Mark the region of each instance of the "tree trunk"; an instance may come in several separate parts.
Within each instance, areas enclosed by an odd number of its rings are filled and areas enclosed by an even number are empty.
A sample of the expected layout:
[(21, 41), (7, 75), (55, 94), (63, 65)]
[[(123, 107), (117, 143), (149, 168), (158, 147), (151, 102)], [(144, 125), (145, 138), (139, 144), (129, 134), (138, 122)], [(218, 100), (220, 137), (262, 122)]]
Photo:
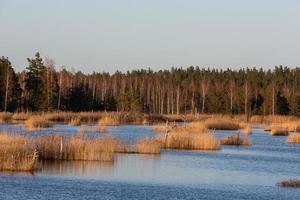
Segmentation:
[(7, 105), (8, 97), (9, 81), (9, 67), (7, 67), (6, 77), (6, 81), (5, 94), (5, 101), (4, 110), (6, 113), (7, 109)]
[(181, 114), (180, 113), (180, 101), (179, 103), (180, 99), (180, 88), (178, 84), (177, 89), (177, 115)]

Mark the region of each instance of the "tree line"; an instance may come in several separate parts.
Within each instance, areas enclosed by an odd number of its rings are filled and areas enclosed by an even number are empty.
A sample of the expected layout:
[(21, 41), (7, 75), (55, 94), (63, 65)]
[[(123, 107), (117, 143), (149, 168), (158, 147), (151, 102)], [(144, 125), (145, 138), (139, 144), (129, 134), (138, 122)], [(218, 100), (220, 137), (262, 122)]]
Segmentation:
[(172, 68), (168, 70), (153, 71), (149, 69), (134, 70), (123, 73), (116, 71), (113, 75), (105, 72), (85, 74), (80, 71), (69, 71), (65, 68), (55, 70), (54, 62), (50, 59), (42, 59), (39, 53), (36, 53), (34, 58), (28, 58), (28, 66), (21, 72), (15, 72), (9, 59), (5, 57), (0, 57), (0, 110), (13, 112), (28, 111), (122, 111), (164, 114), (213, 113), (257, 115), (273, 115), (277, 114), (288, 115), (300, 115), (300, 69), (280, 66), (267, 70), (260, 68), (243, 68), (238, 70), (226, 69), (214, 69), (195, 67), (191, 66), (187, 68)]

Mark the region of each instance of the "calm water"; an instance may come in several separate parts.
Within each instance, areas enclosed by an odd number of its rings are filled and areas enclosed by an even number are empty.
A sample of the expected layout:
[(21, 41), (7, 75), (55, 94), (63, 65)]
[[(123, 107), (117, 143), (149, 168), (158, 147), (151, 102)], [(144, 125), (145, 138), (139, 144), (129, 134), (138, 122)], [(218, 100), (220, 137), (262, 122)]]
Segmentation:
[[(43, 164), (41, 170), (33, 174), (24, 174), (18, 173), (14, 174), (0, 173), (0, 199), (93, 199), (226, 199), (253, 199), (257, 200), (268, 199), (300, 199), (300, 189), (287, 189), (277, 187), (276, 183), (282, 180), (292, 178), (300, 178), (300, 146), (285, 144), (286, 137), (272, 137), (256, 128), (252, 137), (254, 145), (250, 147), (234, 147), (224, 146), (221, 151), (215, 152), (187, 151), (164, 151), (160, 156), (138, 155), (132, 154), (128, 155), (122, 154), (117, 156), (114, 163), (82, 162), (55, 162)], [(152, 138), (155, 134), (146, 126), (120, 126), (118, 127), (110, 127), (107, 135), (113, 135), (129, 142), (133, 142), (138, 139), (147, 136)], [(79, 128), (62, 125), (58, 125), (53, 128), (31, 134), (35, 135), (48, 134), (58, 132), (69, 135), (76, 134)], [(27, 134), (25, 129), (21, 126), (9, 125), (1, 125), (0, 130), (5, 131)], [(221, 137), (225, 135), (235, 134), (233, 132), (219, 131), (216, 136)]]

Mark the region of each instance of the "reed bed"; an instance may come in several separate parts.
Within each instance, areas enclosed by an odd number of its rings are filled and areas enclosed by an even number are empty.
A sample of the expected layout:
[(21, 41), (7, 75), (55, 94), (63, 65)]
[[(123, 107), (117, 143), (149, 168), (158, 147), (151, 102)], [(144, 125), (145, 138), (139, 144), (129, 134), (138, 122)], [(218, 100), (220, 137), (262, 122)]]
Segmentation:
[(154, 139), (150, 139), (147, 138), (140, 140), (136, 143), (134, 148), (135, 148), (137, 153), (146, 154), (160, 154), (161, 150), (161, 143)]
[(289, 180), (282, 181), (276, 184), (279, 186), (282, 187), (289, 187), (296, 188), (300, 188), (300, 180), (296, 179), (291, 179)]
[(174, 130), (169, 133), (162, 135), (156, 137), (155, 139), (161, 144), (162, 148), (169, 149), (176, 149), (197, 150), (212, 150), (210, 151), (218, 150), (220, 149), (220, 145), (218, 140), (213, 133), (207, 133), (197, 134), (191, 133), (186, 130), (182, 129), (178, 129), (180, 130)]
[(290, 133), (289, 132), (287, 127), (279, 126), (273, 126), (271, 129), (271, 135), (274, 136), (286, 136)]
[(287, 139), (287, 143), (290, 144), (300, 144), (300, 133), (293, 133), (289, 134), (289, 135)]
[(117, 126), (121, 124), (121, 122), (118, 116), (114, 116), (110, 115), (111, 116), (107, 116), (103, 118), (102, 118), (98, 121), (98, 125), (101, 126)]
[(232, 136), (228, 136), (221, 139), (220, 143), (223, 145), (227, 145), (240, 146), (251, 146), (252, 144), (252, 143), (251, 139), (247, 136), (242, 136), (241, 138), (240, 134), (239, 134)]
[(73, 118), (69, 121), (69, 125), (74, 126), (80, 126), (81, 124), (81, 118), (79, 117), (75, 117), (77, 118)]
[(36, 164), (38, 157), (37, 152), (30, 146), (30, 142), (27, 137), (9, 135), (7, 134), (0, 134), (0, 170), (3, 171), (32, 171), (36, 168)]
[(229, 118), (224, 117), (222, 118), (210, 118), (205, 121), (206, 126), (208, 129), (217, 130), (238, 130), (242, 128), (239, 122), (235, 122), (234, 120)]
[(295, 116), (287, 116), (277, 115), (273, 116), (271, 115), (263, 116), (255, 115), (250, 118), (250, 122), (253, 123), (268, 124), (272, 124), (276, 123), (277, 124), (288, 123), (292, 122), (299, 121), (299, 118)]
[(41, 160), (70, 160), (93, 161), (107, 161), (111, 162), (114, 161), (115, 152), (121, 149), (117, 148), (121, 145), (119, 141), (113, 138), (91, 139), (80, 137), (65, 137), (58, 135), (52, 135), (50, 136), (45, 136), (35, 139), (35, 146), (39, 154)]
[(241, 132), (247, 135), (251, 135), (252, 133), (252, 128), (250, 124), (247, 124), (243, 126), (245, 128), (241, 129)]
[(33, 115), (32, 113), (24, 112), (17, 112), (19, 113), (14, 113), (12, 117), (12, 120), (18, 122), (26, 121), (28, 119)]
[(0, 124), (2, 124), (10, 122), (12, 118), (13, 114), (8, 112), (0, 112)]
[(49, 121), (46, 117), (39, 115), (33, 115), (35, 116), (31, 116), (28, 120), (25, 121), (25, 125), (28, 129), (30, 131), (41, 130), (39, 129), (51, 127), (53, 124), (53, 123)]
[(208, 129), (205, 123), (201, 121), (195, 121), (190, 123), (184, 128), (188, 129), (186, 130), (192, 133), (208, 133), (209, 130)]

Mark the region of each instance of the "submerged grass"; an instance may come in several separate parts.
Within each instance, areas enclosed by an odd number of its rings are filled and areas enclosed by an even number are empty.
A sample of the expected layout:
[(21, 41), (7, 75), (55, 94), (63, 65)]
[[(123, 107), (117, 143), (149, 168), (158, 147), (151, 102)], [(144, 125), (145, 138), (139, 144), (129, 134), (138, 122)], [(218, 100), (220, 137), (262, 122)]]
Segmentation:
[(28, 138), (20, 136), (14, 136), (6, 134), (0, 134), (0, 170), (3, 171), (33, 171), (36, 167), (36, 162), (38, 158), (37, 153), (37, 152), (32, 149), (29, 142)]

